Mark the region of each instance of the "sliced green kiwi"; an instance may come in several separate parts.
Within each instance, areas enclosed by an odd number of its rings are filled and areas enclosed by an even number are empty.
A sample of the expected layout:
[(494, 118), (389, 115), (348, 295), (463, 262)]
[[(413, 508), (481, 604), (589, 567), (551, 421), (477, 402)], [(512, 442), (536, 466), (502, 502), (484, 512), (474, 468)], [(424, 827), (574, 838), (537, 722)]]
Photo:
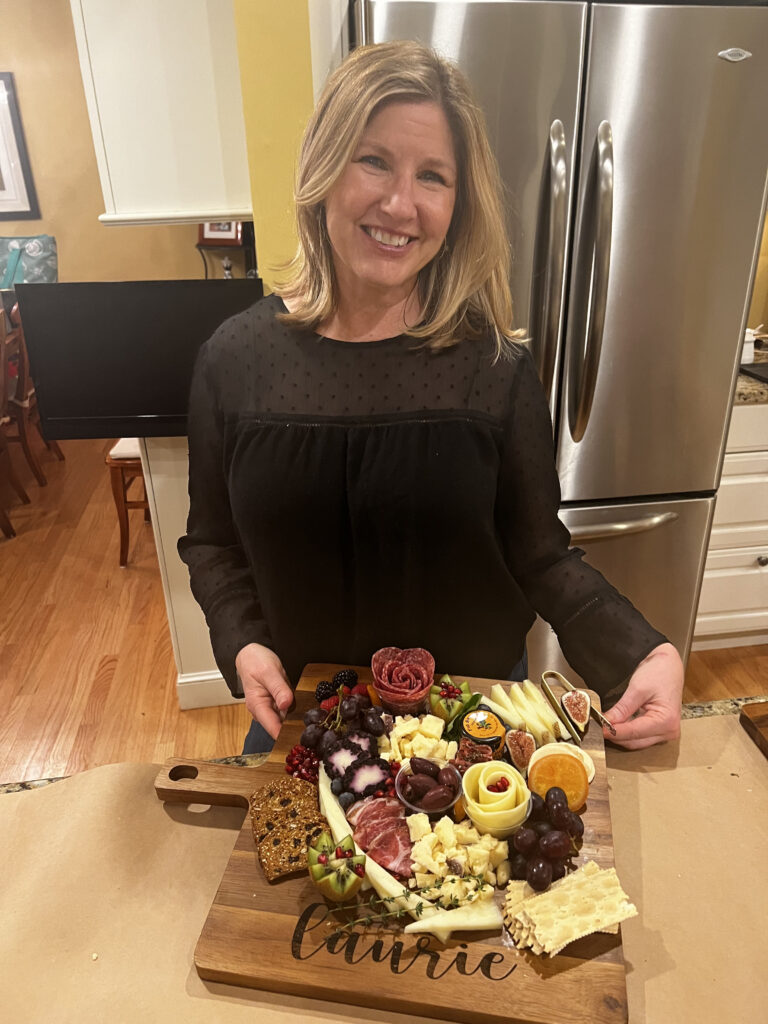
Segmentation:
[(366, 855), (356, 855), (354, 841), (351, 835), (345, 837), (339, 844), (335, 843), (329, 833), (325, 832), (317, 837), (310, 846), (307, 854), (310, 876), (324, 896), (334, 902), (342, 902), (352, 897), (362, 885), (365, 875)]

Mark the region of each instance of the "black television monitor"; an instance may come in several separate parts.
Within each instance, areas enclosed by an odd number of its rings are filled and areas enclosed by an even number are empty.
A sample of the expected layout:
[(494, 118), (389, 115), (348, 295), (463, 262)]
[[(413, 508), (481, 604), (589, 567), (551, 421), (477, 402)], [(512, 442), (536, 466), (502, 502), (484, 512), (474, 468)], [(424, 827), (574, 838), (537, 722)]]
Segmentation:
[(257, 279), (239, 279), (41, 284), (19, 284), (16, 288), (44, 434), (48, 439), (184, 436), (192, 370), (199, 347), (225, 319), (251, 306), (263, 295), (262, 283)]

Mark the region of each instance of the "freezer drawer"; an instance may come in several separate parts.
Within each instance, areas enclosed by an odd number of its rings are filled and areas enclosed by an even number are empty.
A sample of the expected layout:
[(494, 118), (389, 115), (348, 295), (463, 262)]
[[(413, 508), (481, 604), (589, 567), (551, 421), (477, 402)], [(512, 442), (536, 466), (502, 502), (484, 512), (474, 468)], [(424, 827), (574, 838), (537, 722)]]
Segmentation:
[[(561, 510), (560, 517), (572, 532), (572, 544), (586, 551), (586, 560), (597, 569), (644, 614), (651, 624), (665, 634), (686, 659), (689, 652), (714, 507), (714, 497), (627, 505), (597, 506)], [(558, 669), (575, 682), (579, 678), (566, 662), (551, 628), (539, 618), (528, 637), (529, 673), (535, 679), (546, 669)]]

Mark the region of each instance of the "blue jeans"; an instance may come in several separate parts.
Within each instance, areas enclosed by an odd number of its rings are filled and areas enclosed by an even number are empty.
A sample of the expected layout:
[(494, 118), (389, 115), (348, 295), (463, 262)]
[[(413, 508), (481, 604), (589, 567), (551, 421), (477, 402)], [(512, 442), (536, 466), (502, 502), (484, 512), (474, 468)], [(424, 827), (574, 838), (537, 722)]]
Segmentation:
[[(242, 754), (254, 754), (268, 752), (272, 750), (275, 742), (263, 726), (254, 720), (252, 722), (244, 743)], [(508, 679), (512, 681), (524, 680), (528, 674), (528, 664), (527, 649), (524, 649), (523, 657), (510, 673)]]

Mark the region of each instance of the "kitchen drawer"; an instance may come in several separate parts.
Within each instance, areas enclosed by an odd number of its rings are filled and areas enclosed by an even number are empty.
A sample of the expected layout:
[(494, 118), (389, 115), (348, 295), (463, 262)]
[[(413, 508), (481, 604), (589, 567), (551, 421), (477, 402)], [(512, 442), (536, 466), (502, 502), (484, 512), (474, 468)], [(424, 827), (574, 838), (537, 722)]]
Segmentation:
[(768, 549), (761, 546), (736, 550), (710, 552), (707, 558), (698, 609), (695, 632), (697, 637), (708, 634), (746, 631), (768, 628), (768, 564), (762, 566), (757, 559), (768, 557)]
[(764, 545), (768, 548), (768, 451), (747, 453), (729, 454), (725, 457), (721, 482), (717, 500), (710, 542), (710, 550), (717, 550)]

